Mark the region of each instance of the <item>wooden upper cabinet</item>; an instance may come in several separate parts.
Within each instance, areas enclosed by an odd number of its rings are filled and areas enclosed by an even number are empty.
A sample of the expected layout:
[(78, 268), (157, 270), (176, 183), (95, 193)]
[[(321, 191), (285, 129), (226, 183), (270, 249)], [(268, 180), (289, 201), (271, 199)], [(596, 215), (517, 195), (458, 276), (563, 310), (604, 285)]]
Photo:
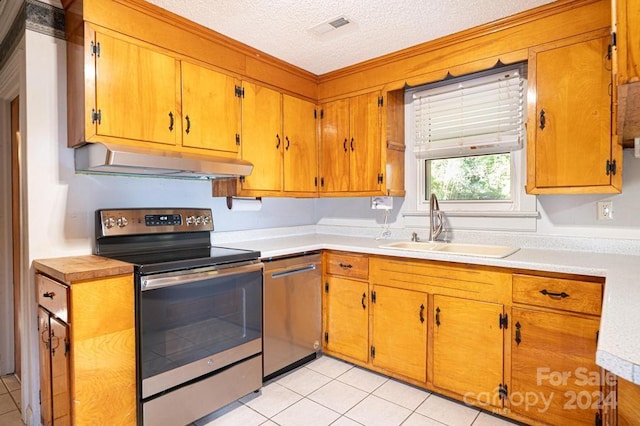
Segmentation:
[(317, 180), (318, 156), (316, 140), (316, 105), (309, 101), (283, 94), (283, 119), (284, 125), (283, 129), (284, 139), (284, 188), (285, 192), (296, 193), (296, 196), (315, 196), (317, 192)]
[(573, 193), (615, 193), (621, 191), (622, 177), (622, 149), (613, 139), (611, 133), (612, 108), (611, 89), (611, 62), (609, 52), (610, 37), (607, 30), (602, 30), (529, 49), (528, 130), (527, 192), (534, 194)]
[(251, 175), (246, 177), (241, 184), (242, 191), (268, 191), (281, 192), (283, 188), (283, 153), (284, 147), (282, 129), (282, 96), (280, 92), (248, 82), (243, 82), (244, 96), (242, 100), (242, 133), (241, 148), (242, 158), (252, 163), (254, 167)]
[(616, 84), (622, 84), (640, 81), (640, 0), (611, 0), (614, 7), (615, 14), (613, 16), (616, 35), (617, 56), (614, 70), (617, 70), (617, 79)]
[(332, 195), (352, 195), (357, 193), (382, 194), (381, 168), (382, 146), (381, 132), (382, 106), (380, 91), (370, 93), (330, 102), (323, 105), (321, 115), (321, 194)]
[[(176, 145), (181, 137), (172, 124), (177, 118), (177, 103), (176, 83), (177, 79), (176, 60), (169, 56), (96, 31), (94, 40), (88, 43), (89, 62), (95, 60), (95, 106), (90, 108), (98, 114), (96, 118), (90, 117), (93, 111), (85, 111), (87, 126), (95, 126), (95, 141), (104, 141), (104, 137), (111, 137), (132, 141), (147, 142)], [(93, 45), (97, 51), (92, 51)], [(87, 132), (88, 137), (93, 133)]]
[(503, 305), (434, 294), (433, 301), (434, 314), (433, 343), (433, 372), (432, 381), (434, 386), (464, 395), (467, 400), (476, 400), (498, 407), (502, 406), (502, 400), (499, 396), (499, 390), (503, 383), (503, 347), (504, 341), (503, 330), (500, 324), (500, 317), (503, 313)]
[(207, 68), (183, 61), (181, 65), (182, 75), (182, 125), (183, 131), (182, 142), (183, 146), (236, 153), (239, 151), (240, 139), (240, 116), (241, 112), (240, 93), (236, 94), (236, 88), (240, 91), (240, 82), (235, 78)]

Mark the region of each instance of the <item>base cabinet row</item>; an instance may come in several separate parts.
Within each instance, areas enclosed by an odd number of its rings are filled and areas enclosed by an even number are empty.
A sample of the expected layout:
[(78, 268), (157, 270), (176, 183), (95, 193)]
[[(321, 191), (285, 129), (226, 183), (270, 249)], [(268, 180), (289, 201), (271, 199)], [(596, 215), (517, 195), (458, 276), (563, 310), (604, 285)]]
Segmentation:
[[(400, 261), (388, 258), (327, 251), (324, 265), (343, 265), (337, 268), (324, 267), (324, 312), (325, 352), (356, 364), (460, 400), (469, 404), (528, 423), (559, 425), (592, 425), (601, 423), (604, 410), (611, 401), (601, 380), (601, 369), (595, 365), (595, 357), (602, 289), (602, 280), (573, 280), (523, 275), (470, 265), (467, 271), (459, 265), (425, 261)], [(527, 300), (527, 289), (534, 284), (541, 300)], [(598, 306), (597, 314), (587, 313), (594, 305)], [(570, 295), (564, 298), (555, 293)]]

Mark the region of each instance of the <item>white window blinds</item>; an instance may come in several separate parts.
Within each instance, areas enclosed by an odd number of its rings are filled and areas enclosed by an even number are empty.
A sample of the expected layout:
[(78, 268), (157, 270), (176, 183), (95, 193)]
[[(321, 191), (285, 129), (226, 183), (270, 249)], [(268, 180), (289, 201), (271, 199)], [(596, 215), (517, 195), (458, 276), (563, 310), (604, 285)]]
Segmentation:
[(415, 93), (413, 97), (416, 125), (416, 142), (415, 151), (418, 158), (433, 159), (510, 152), (522, 148), (525, 135), (526, 81), (522, 74), (523, 68), (502, 69), (491, 74), (430, 88)]

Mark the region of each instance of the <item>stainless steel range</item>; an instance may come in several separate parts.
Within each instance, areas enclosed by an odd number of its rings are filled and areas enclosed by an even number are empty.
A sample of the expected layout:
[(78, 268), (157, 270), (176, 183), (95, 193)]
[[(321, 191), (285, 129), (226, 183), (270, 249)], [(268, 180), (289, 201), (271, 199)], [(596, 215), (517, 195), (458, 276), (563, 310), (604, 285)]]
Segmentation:
[(146, 425), (182, 425), (187, 424), (261, 387), (262, 381), (262, 308), (263, 269), (259, 252), (210, 246), (210, 232), (214, 229), (211, 209), (147, 209), (111, 209), (96, 211), (96, 254), (129, 262), (135, 265), (138, 398), (138, 423)]

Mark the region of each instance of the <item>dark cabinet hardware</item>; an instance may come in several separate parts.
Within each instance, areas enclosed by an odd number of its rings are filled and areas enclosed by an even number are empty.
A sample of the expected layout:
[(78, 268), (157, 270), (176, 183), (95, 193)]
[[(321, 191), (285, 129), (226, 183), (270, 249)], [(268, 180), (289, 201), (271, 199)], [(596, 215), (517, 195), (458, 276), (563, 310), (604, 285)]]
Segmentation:
[(365, 309), (366, 309), (366, 305), (365, 303), (366, 297), (366, 293), (363, 293), (361, 301), (362, 308)]
[(436, 313), (435, 318), (436, 326), (440, 326), (440, 312), (441, 312), (439, 307), (436, 308)]
[(545, 130), (544, 129), (546, 125), (545, 111), (543, 109), (540, 111), (539, 118), (539, 126), (541, 130)]
[(516, 330), (515, 333), (515, 341), (518, 346), (521, 342), (521, 333), (520, 328), (521, 330), (521, 325), (518, 321), (515, 325)]
[(347, 264), (339, 263), (339, 266), (344, 269), (351, 269), (353, 266), (351, 264)]
[(346, 153), (347, 151), (347, 138), (345, 138), (343, 144), (343, 148)]
[(375, 358), (375, 346), (372, 345), (370, 349), (370, 352), (371, 358)]
[(540, 293), (546, 296), (548, 296), (552, 298), (560, 298), (565, 299), (563, 298), (569, 297), (569, 294), (562, 292), (560, 293), (550, 292), (545, 289), (544, 289), (540, 291)]
[(499, 328), (502, 329), (508, 329), (508, 314), (505, 313), (504, 315), (500, 314), (499, 317)]
[(276, 145), (276, 149), (279, 149), (280, 143), (281, 145), (281, 141), (279, 135), (280, 134), (276, 134), (277, 143)]
[(616, 173), (616, 160), (610, 161), (611, 160), (607, 160), (606, 163), (606, 174), (607, 176), (611, 174), (611, 175), (615, 175)]
[(290, 142), (288, 136), (285, 136), (286, 143), (285, 150), (288, 150), (290, 146)]
[(174, 125), (174, 117), (172, 113), (173, 112), (169, 112), (168, 117), (169, 115), (170, 121), (169, 130), (172, 131), (173, 131)]
[(424, 323), (425, 319), (424, 318), (424, 308), (425, 310), (424, 304), (421, 304), (419, 314), (419, 318), (421, 323)]
[(354, 151), (354, 138), (351, 138), (350, 145), (351, 152), (352, 151)]
[(96, 109), (92, 109), (92, 113), (91, 116), (92, 120), (92, 124), (94, 124), (97, 122), (100, 126), (101, 122), (101, 112), (100, 108), (96, 113)]
[(321, 187), (324, 187), (324, 181), (325, 183), (324, 177), (321, 177), (320, 181)]
[(498, 390), (499, 398), (502, 400), (506, 400), (508, 396), (508, 385), (504, 384), (500, 384), (498, 388)]
[(191, 125), (190, 118), (188, 115), (185, 117), (187, 124), (186, 131), (185, 129), (186, 134), (189, 134)]
[(236, 133), (235, 138), (236, 145), (240, 146), (240, 134), (238, 133)]
[(53, 300), (54, 296), (55, 296), (55, 292), (47, 292), (43, 294), (43, 297), (49, 298)]

